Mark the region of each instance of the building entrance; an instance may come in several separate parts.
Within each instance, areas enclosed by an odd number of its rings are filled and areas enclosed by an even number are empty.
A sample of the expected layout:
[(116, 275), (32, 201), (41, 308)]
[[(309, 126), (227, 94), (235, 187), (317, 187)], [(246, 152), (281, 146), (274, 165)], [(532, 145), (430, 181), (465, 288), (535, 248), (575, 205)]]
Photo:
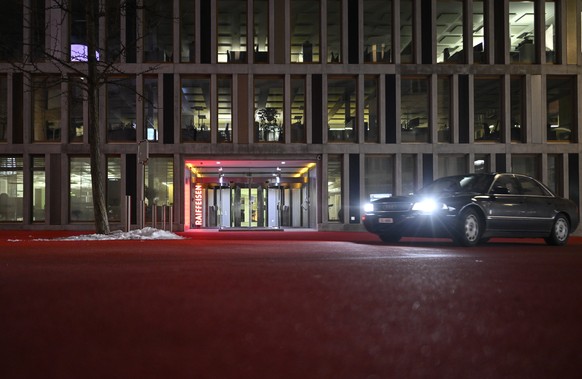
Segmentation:
[(315, 216), (316, 206), (315, 202), (316, 184), (316, 163), (307, 161), (210, 161), (188, 160), (185, 165), (187, 178), (186, 193), (191, 201), (186, 204), (185, 215), (190, 216), (186, 224), (193, 228), (253, 228), (257, 229), (264, 228), (274, 229), (287, 228), (314, 228), (316, 224)]

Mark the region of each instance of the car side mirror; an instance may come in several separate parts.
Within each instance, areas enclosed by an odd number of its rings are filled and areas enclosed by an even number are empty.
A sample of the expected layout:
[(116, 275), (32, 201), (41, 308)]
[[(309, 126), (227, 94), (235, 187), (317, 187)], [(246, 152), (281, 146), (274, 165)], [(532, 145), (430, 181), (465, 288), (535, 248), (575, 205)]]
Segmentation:
[(509, 194), (509, 190), (506, 187), (502, 186), (495, 186), (493, 190), (493, 194)]

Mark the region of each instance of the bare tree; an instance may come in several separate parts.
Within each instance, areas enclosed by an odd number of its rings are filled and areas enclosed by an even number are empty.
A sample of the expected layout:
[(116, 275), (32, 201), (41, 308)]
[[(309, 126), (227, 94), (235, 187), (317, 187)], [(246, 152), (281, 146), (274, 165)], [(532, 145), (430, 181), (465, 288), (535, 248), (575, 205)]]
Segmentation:
[[(74, 82), (84, 91), (88, 112), (87, 125), (92, 185), (92, 193), (95, 229), (97, 234), (108, 234), (110, 230), (106, 200), (106, 173), (103, 169), (104, 165), (103, 143), (99, 129), (99, 93), (101, 88), (107, 84), (113, 74), (121, 74), (118, 63), (128, 50), (127, 45), (135, 47), (143, 36), (136, 30), (134, 40), (121, 44), (114, 54), (99, 43), (99, 25), (107, 17), (106, 0), (51, 0), (47, 8), (45, 0), (30, 0), (23, 3), (32, 5), (24, 8), (24, 22), (23, 29), (28, 31), (30, 38), (24, 38), (24, 47), (21, 57), (15, 57), (9, 62), (15, 71), (30, 76), (41, 73), (58, 74), (60, 81), (71, 81), (75, 78), (83, 78)], [(84, 28), (85, 44), (82, 51), (72, 51), (70, 46), (62, 42), (62, 30), (69, 30), (73, 7), (79, 12), (79, 7), (83, 7), (85, 18)], [(130, 6), (135, 12), (139, 3), (135, 0), (124, 0), (119, 2), (119, 12), (126, 12)], [(51, 15), (45, 19), (44, 25), (38, 25), (43, 18), (34, 17), (40, 12)], [(140, 74), (156, 70), (157, 64), (141, 70)], [(0, 39), (0, 51), (13, 46), (3, 46)], [(40, 37), (35, 36), (41, 30)]]

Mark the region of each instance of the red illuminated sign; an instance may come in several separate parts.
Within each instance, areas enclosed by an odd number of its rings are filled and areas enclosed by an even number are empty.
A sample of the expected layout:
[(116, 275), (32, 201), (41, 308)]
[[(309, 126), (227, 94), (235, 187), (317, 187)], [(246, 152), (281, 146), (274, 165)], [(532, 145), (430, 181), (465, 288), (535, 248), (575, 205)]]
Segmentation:
[(194, 225), (198, 227), (203, 226), (203, 189), (201, 184), (195, 184), (194, 191)]

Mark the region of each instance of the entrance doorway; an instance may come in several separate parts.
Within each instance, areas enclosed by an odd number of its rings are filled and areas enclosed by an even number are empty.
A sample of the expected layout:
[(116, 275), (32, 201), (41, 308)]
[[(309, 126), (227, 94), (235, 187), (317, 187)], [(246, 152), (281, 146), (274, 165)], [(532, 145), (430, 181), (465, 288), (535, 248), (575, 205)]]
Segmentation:
[(306, 228), (314, 228), (316, 224), (315, 214), (316, 210), (315, 198), (316, 190), (316, 163), (309, 161), (213, 161), (192, 159), (185, 162), (187, 179), (186, 193), (191, 200), (185, 207), (187, 225), (193, 228), (218, 228), (222, 229), (249, 228), (257, 229)]

